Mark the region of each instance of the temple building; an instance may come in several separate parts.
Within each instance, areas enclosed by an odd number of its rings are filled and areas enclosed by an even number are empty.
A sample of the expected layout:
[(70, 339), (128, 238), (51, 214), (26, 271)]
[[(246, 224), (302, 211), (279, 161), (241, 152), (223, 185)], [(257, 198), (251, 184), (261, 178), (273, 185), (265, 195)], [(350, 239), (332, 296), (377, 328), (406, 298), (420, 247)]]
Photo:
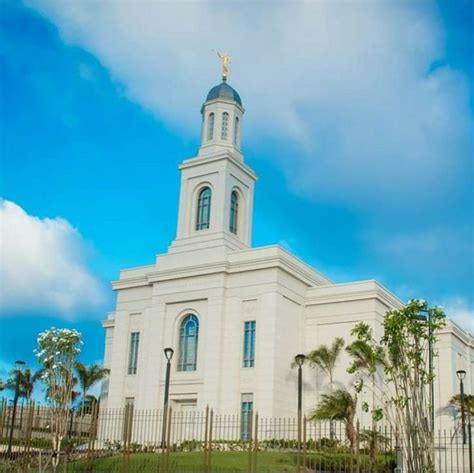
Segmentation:
[[(279, 245), (253, 248), (251, 244), (254, 188), (258, 177), (245, 161), (240, 147), (243, 136), (244, 109), (240, 96), (227, 82), (225, 75), (224, 80), (210, 90), (202, 107), (201, 145), (195, 157), (183, 161), (180, 166), (181, 183), (176, 237), (166, 253), (158, 255), (151, 265), (122, 270), (113, 287), (117, 294), (116, 310), (102, 323), (106, 333), (104, 365), (111, 370), (109, 380), (103, 385), (102, 406), (121, 407), (132, 402), (136, 408), (159, 409), (163, 406), (166, 362), (163, 351), (167, 346), (174, 349), (171, 369), (170, 402), (175, 410), (194, 410), (212, 406), (217, 412), (235, 414), (254, 408), (263, 416), (276, 417), (295, 416), (297, 407), (296, 398), (297, 375), (291, 364), (296, 354), (306, 353), (321, 344), (330, 344), (335, 337), (343, 337), (349, 343), (351, 330), (356, 323), (364, 321), (371, 325), (376, 336), (382, 333), (382, 319), (388, 310), (403, 306), (402, 301), (375, 280), (335, 283)], [(450, 321), (440, 335), (435, 366), (437, 374), (435, 382), (436, 422), (451, 414), (441, 409), (458, 390), (457, 369), (467, 370), (466, 391), (473, 393), (474, 338)], [(304, 370), (304, 411), (313, 408), (327, 387), (327, 381), (322, 373), (308, 367)], [(352, 377), (346, 371), (349, 361), (345, 352), (335, 371), (336, 384), (348, 386)]]

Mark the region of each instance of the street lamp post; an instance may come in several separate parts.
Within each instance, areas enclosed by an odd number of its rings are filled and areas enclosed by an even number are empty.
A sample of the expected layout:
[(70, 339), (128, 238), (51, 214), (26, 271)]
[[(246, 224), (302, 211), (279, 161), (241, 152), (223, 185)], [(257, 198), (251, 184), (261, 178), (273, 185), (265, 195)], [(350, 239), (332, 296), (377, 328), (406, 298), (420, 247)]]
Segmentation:
[(165, 384), (164, 399), (163, 418), (162, 433), (162, 449), (165, 449), (165, 444), (166, 428), (168, 408), (169, 390), (170, 379), (171, 361), (174, 353), (173, 349), (168, 347), (164, 349), (164, 354), (167, 361), (166, 372)]
[(461, 411), (462, 430), (463, 442), (464, 446), (468, 441), (468, 452), (469, 472), (473, 472), (473, 462), (472, 439), (472, 432), (470, 410), (470, 406), (468, 406), (468, 420), (467, 425), (468, 431), (468, 435), (466, 436), (465, 414), (464, 385), (464, 381), (466, 374), (466, 370), (457, 370), (456, 374), (460, 382)]
[(10, 429), (8, 445), (7, 452), (7, 456), (11, 456), (14, 427), (15, 423), (16, 411), (19, 395), (20, 381), (20, 375), (25, 364), (25, 362), (21, 360), (17, 360), (15, 363), (16, 369), (15, 394), (14, 392), (13, 406), (12, 419)]
[(302, 435), (302, 366), (306, 358), (304, 354), (299, 354), (295, 356), (295, 362), (298, 367), (298, 455), (299, 459), (298, 464), (300, 464), (300, 458)]
[(466, 375), (466, 371), (464, 370), (457, 370), (456, 374), (460, 382), (460, 392), (461, 412), (461, 416), (462, 434), (463, 442), (464, 446), (467, 443), (466, 440), (465, 415), (464, 396), (464, 380)]

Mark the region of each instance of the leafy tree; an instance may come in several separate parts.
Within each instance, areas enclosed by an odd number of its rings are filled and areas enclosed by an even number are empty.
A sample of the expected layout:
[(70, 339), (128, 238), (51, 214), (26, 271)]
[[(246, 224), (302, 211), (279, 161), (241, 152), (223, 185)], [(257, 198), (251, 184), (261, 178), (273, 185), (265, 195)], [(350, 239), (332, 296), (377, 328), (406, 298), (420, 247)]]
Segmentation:
[[(365, 323), (359, 324), (359, 334), (366, 334), (365, 343), (370, 346), (384, 372), (385, 377), (383, 386), (379, 386), (386, 414), (393, 427), (397, 430), (402, 447), (405, 453), (406, 473), (434, 473), (433, 433), (431, 428), (429, 387), (435, 374), (429, 372), (429, 345), (435, 348), (437, 331), (445, 325), (445, 316), (441, 308), (429, 308), (426, 302), (421, 300), (412, 300), (400, 309), (389, 311), (385, 316), (383, 324), (384, 333), (379, 342), (372, 339), (370, 329)], [(368, 368), (362, 364), (354, 367), (355, 372), (367, 373)], [(422, 312), (427, 317), (420, 317)]]
[(88, 390), (94, 386), (98, 382), (102, 380), (109, 374), (110, 370), (101, 366), (97, 364), (93, 364), (89, 366), (87, 366), (79, 362), (77, 362), (75, 366), (76, 371), (78, 375), (78, 379), (82, 392), (81, 413), (85, 412), (84, 411), (84, 406), (87, 395)]
[[(351, 332), (351, 335), (357, 338), (345, 349), (353, 360), (347, 371), (350, 373), (358, 373), (361, 377), (357, 383), (356, 388), (359, 393), (364, 389), (364, 378), (367, 377), (370, 381), (370, 388), (372, 396), (372, 406), (371, 410), (372, 428), (372, 441), (368, 442), (369, 448), (369, 469), (371, 470), (374, 466), (377, 447), (376, 422), (383, 417), (383, 412), (381, 408), (376, 406), (376, 381), (378, 369), (384, 362), (384, 357), (382, 348), (374, 343), (372, 330), (367, 324), (361, 323), (355, 326)], [(362, 407), (365, 412), (369, 411), (368, 403), (364, 402)]]
[(345, 390), (339, 389), (328, 394), (323, 394), (322, 399), (309, 418), (312, 420), (321, 420), (340, 421), (344, 424), (346, 436), (350, 443), (351, 449), (353, 454), (357, 454), (357, 435), (354, 423), (357, 405), (357, 395), (353, 395)]
[(37, 341), (39, 347), (35, 350), (38, 361), (44, 368), (42, 379), (47, 388), (47, 398), (51, 408), (51, 432), (53, 449), (52, 466), (56, 470), (59, 464), (60, 458), (61, 443), (68, 430), (68, 419), (76, 381), (73, 372), (76, 360), (80, 352), (82, 343), (80, 333), (75, 330), (52, 328), (39, 334)]
[(359, 434), (360, 440), (369, 446), (369, 451), (374, 447), (371, 447), (372, 444), (376, 445), (376, 444), (385, 446), (389, 446), (391, 441), (390, 437), (385, 435), (379, 430), (374, 431), (371, 429), (362, 429)]

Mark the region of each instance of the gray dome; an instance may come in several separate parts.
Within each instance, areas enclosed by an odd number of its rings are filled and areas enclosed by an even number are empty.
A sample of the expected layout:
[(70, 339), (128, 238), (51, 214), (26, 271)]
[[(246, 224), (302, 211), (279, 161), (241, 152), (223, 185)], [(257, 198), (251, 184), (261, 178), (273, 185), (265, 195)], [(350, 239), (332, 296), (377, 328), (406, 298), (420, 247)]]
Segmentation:
[(206, 99), (206, 102), (213, 100), (218, 99), (228, 100), (237, 102), (241, 107), (242, 105), (241, 98), (237, 92), (230, 86), (226, 82), (222, 82), (222, 83), (213, 87), (209, 92)]

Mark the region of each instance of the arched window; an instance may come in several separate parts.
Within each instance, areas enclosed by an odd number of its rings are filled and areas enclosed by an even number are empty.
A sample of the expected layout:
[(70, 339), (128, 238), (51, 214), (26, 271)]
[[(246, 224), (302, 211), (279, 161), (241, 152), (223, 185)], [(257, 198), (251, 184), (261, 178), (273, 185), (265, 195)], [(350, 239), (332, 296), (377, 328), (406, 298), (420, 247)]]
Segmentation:
[(231, 194), (230, 209), (230, 216), (229, 229), (231, 233), (237, 234), (238, 214), (238, 201), (239, 197), (237, 191), (233, 190)]
[(197, 211), (196, 230), (208, 229), (210, 224), (211, 197), (211, 190), (209, 187), (205, 187), (199, 192)]
[(234, 144), (237, 148), (239, 144), (239, 118), (237, 117), (235, 118), (234, 129)]
[(198, 319), (194, 314), (189, 314), (182, 320), (180, 328), (178, 371), (195, 371), (197, 364), (197, 351), (198, 345), (199, 323)]
[(207, 136), (207, 140), (211, 140), (213, 139), (214, 129), (214, 120), (215, 116), (214, 113), (210, 113), (208, 117), (208, 123)]
[(226, 112), (225, 111), (222, 115), (222, 119), (221, 138), (223, 140), (227, 140), (228, 134), (229, 114)]

